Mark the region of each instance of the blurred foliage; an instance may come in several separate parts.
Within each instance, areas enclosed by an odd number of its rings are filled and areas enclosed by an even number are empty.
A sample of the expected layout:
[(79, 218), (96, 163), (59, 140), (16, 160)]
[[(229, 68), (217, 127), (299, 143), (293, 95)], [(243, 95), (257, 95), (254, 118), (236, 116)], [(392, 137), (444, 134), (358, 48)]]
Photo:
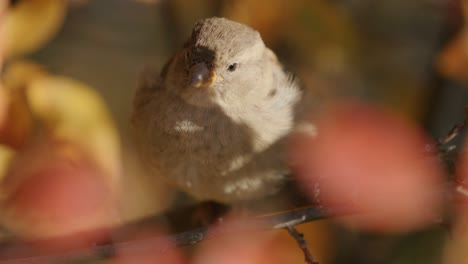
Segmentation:
[(5, 90), (5, 94), (9, 99), (6, 112), (6, 117), (0, 127), (0, 142), (20, 152), (28, 147), (29, 143), (39, 135), (44, 134), (57, 140), (72, 142), (80, 147), (90, 159), (97, 163), (113, 183), (115, 177), (120, 177), (120, 145), (117, 133), (107, 109), (93, 88), (87, 86), (77, 81), (64, 77), (51, 75), (39, 65), (31, 62), (23, 61), (16, 61), (9, 64), (2, 77), (2, 82)]
[(444, 48), (440, 53), (437, 63), (438, 69), (442, 74), (448, 78), (462, 81), (463, 82), (468, 83), (468, 15), (468, 1), (464, 0), (461, 4), (464, 17), (465, 21), (465, 24), (460, 31), (456, 35)]
[[(38, 64), (28, 61), (15, 60), (8, 63), (0, 79), (3, 116), (0, 121), (0, 182), (0, 222), (3, 227), (22, 237), (46, 237), (91, 229), (116, 223), (116, 217), (112, 215), (111, 201), (119, 197), (121, 173), (120, 143), (116, 129), (104, 103), (93, 88), (70, 78), (54, 75)], [(81, 221), (77, 218), (69, 216), (75, 209), (79, 210), (84, 193), (63, 192), (63, 200), (49, 200), (47, 189), (55, 189), (59, 194), (66, 178), (74, 179), (75, 184), (87, 184), (89, 177), (103, 183), (103, 190), (107, 191), (108, 203), (96, 208), (90, 221)], [(34, 203), (56, 205), (54, 213), (41, 210), (41, 206), (34, 207)], [(69, 223), (60, 226), (59, 221)], [(40, 188), (41, 184), (45, 184), (46, 188)]]
[[(197, 19), (210, 16), (224, 16), (250, 25), (259, 31), (269, 47), (275, 50), (288, 69), (296, 73), (310, 89), (317, 89), (324, 99), (345, 95), (350, 95), (381, 102), (421, 122), (431, 122), (438, 112), (445, 113), (435, 106), (446, 105), (456, 109), (452, 113), (463, 113), (463, 105), (468, 97), (468, 91), (449, 89), (452, 82), (465, 87), (468, 83), (468, 1), (446, 0), (442, 1), (424, 0), (413, 1), (395, 0), (382, 1), (364, 0), (202, 0), (198, 1), (180, 0), (68, 0), (12, 0), (0, 28), (5, 64), (1, 80), (0, 101), (0, 175), (5, 175), (12, 160), (28, 148), (31, 141), (43, 134), (62, 140), (73, 142), (75, 150), (93, 160), (109, 177), (111, 184), (118, 182), (123, 185), (123, 218), (128, 219), (151, 213), (167, 206), (170, 190), (145, 173), (135, 157), (128, 121), (130, 100), (138, 71), (143, 64), (150, 63), (160, 67), (183, 42)], [(385, 237), (378, 239), (382, 254), (374, 258), (362, 259), (347, 251), (341, 257), (346, 264), (353, 255), (361, 263), (426, 263), (432, 255), (436, 260), (441, 253), (434, 249), (442, 246), (432, 241), (413, 243), (414, 239), (397, 241)], [(344, 246), (359, 245), (364, 254), (372, 255), (373, 246), (352, 234), (342, 240)], [(446, 98), (460, 97), (463, 104), (456, 104)], [(454, 114), (442, 118), (452, 120), (461, 117)], [(454, 243), (456, 249), (466, 247), (466, 241), (461, 244)], [(325, 240), (329, 234), (321, 234), (316, 240)], [(439, 127), (435, 129), (448, 131), (449, 127)], [(120, 178), (122, 165), (125, 177)], [(399, 256), (411, 256), (411, 261)]]
[(3, 57), (10, 58), (26, 54), (36, 50), (46, 44), (57, 32), (60, 28), (65, 17), (67, 8), (67, 0), (35, 0), (31, 1), (10, 1), (9, 9), (15, 9), (11, 12), (6, 12), (3, 22), (2, 30), (4, 30), (4, 40)]

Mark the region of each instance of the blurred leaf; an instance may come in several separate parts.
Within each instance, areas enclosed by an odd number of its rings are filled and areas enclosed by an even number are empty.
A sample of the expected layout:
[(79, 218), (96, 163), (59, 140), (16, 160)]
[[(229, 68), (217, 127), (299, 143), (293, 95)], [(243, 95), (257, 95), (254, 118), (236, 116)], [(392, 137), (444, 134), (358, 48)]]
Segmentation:
[(61, 27), (66, 13), (67, 0), (19, 0), (15, 5), (10, 7), (6, 13), (4, 18), (2, 30), (5, 37), (4, 50), (4, 57), (9, 58), (28, 53), (36, 50), (41, 47), (56, 34)]
[(114, 225), (117, 220), (115, 208), (115, 189), (107, 179), (102, 170), (81, 150), (81, 146), (73, 142), (68, 142), (51, 138), (46, 135), (40, 137), (12, 160), (8, 173), (2, 183), (0, 195), (1, 200), (0, 223), (22, 238), (40, 238), (64, 235)]
[(440, 73), (446, 77), (463, 81), (468, 83), (468, 26), (463, 30), (442, 50), (437, 62), (437, 67)]
[[(118, 192), (121, 171), (120, 146), (118, 135), (105, 105), (93, 88), (74, 80), (50, 74), (40, 65), (26, 61), (17, 61), (9, 64), (1, 80), (5, 87), (0, 94), (0, 99), (4, 98), (6, 109), (6, 116), (0, 127), (0, 143), (18, 148), (18, 152), (0, 145), (0, 175), (3, 179), (0, 195), (3, 207), (1, 213), (2, 223), (20, 233), (29, 236), (46, 236), (68, 233), (71, 226), (72, 231), (83, 230), (92, 226), (112, 222), (114, 218), (108, 219), (109, 212), (104, 213), (94, 212), (93, 205), (101, 209), (110, 207), (83, 201), (83, 197), (77, 197), (74, 192), (66, 193), (69, 183), (77, 188), (76, 193), (81, 188), (89, 191), (90, 197), (104, 198), (106, 203), (112, 203)], [(91, 221), (84, 223), (79, 218), (66, 216), (73, 212), (79, 212), (80, 209), (92, 216)], [(93, 182), (99, 183), (106, 192), (104, 197), (99, 196), (100, 191), (95, 191)], [(42, 207), (51, 205), (54, 213), (50, 214)], [(56, 202), (54, 195), (63, 196), (62, 202)], [(57, 223), (64, 225), (57, 229)]]
[(16, 152), (13, 149), (3, 145), (0, 145), (0, 181), (2, 181), (8, 169), (11, 162), (14, 157)]
[(30, 108), (33, 113), (45, 126), (47, 130), (59, 139), (75, 142), (85, 150), (86, 153), (104, 169), (106, 173), (115, 177), (120, 175), (120, 157), (119, 140), (118, 135), (105, 105), (97, 93), (91, 88), (82, 83), (65, 77), (53, 76), (45, 76), (32, 81), (30, 86), (27, 90), (27, 96)]
[(72, 142), (81, 149), (71, 151), (70, 153), (84, 151), (88, 157), (99, 165), (112, 182), (120, 175), (120, 147), (118, 135), (105, 105), (93, 88), (72, 79), (51, 75), (41, 66), (35, 63), (27, 61), (16, 61), (9, 64), (2, 79), (7, 89), (5, 93), (8, 99), (8, 104), (6, 120), (0, 127), (0, 142), (15, 147), (23, 147), (33, 134), (33, 119), (39, 133), (45, 129), (48, 134), (57, 139)]
[(3, 103), (4, 111), (4, 120), (0, 124), (0, 144), (4, 144), (17, 149), (23, 147), (28, 140), (31, 134), (32, 130), (32, 120), (30, 115), (28, 109), (24, 96), (20, 91), (9, 91), (9, 93), (4, 92), (5, 98)]
[(465, 26), (457, 36), (451, 41), (447, 45), (441, 52), (438, 59), (437, 63), (437, 67), (440, 73), (448, 78), (460, 80), (468, 83), (468, 0), (462, 0), (461, 3), (462, 7), (462, 11), (465, 19)]

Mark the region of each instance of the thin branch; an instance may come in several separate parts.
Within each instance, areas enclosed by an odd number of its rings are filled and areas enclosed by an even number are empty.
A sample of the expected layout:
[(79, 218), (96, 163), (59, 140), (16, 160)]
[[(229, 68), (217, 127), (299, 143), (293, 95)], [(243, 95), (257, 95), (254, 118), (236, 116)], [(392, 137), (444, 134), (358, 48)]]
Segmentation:
[[(181, 247), (195, 244), (203, 240), (212, 239), (216, 236), (224, 235), (237, 232), (245, 229), (251, 231), (251, 227), (261, 226), (261, 230), (278, 229), (288, 227), (324, 218), (328, 215), (325, 211), (312, 207), (307, 207), (290, 211), (256, 217), (237, 227), (228, 229), (224, 232), (213, 234), (207, 234), (208, 227), (202, 227), (191, 230), (170, 235), (153, 237), (145, 239), (114, 242), (109, 242), (87, 248), (81, 248), (58, 253), (46, 254), (42, 252), (38, 252), (32, 247), (25, 243), (14, 241), (5, 242), (0, 245), (0, 263), (5, 260), (9, 263), (25, 263), (22, 261), (27, 261), (27, 263), (56, 263), (64, 262), (68, 263), (76, 261), (93, 260), (109, 258), (113, 256), (115, 252), (124, 250), (131, 253), (137, 253), (145, 249), (151, 248), (152, 251), (158, 251), (164, 254), (170, 244)], [(129, 226), (134, 227), (136, 223), (133, 223), (117, 229), (112, 233), (116, 234), (125, 229)]]
[(443, 145), (447, 144), (460, 135), (462, 131), (465, 127), (465, 124), (458, 124), (453, 127), (446, 136), (439, 139), (438, 142), (439, 145)]
[(310, 252), (306, 241), (304, 238), (303, 234), (298, 232), (293, 226), (288, 226), (287, 229), (290, 235), (295, 239), (299, 246), (302, 250), (304, 254), (305, 260), (307, 264), (319, 264), (319, 262), (317, 262)]
[(465, 105), (464, 109), (465, 115), (464, 119), (462, 124), (456, 124), (449, 132), (445, 137), (439, 139), (438, 142), (439, 146), (446, 144), (450, 142), (454, 139), (462, 134), (463, 130), (467, 127), (468, 121), (468, 105)]

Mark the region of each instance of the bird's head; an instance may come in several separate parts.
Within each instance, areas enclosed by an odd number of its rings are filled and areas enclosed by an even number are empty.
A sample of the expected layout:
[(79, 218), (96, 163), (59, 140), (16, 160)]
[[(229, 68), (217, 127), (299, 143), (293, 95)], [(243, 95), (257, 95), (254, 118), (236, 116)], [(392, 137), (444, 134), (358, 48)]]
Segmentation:
[(224, 103), (231, 104), (241, 97), (246, 98), (250, 96), (255, 96), (256, 91), (265, 86), (265, 82), (271, 82), (270, 77), (264, 75), (269, 66), (265, 64), (270, 52), (265, 46), (259, 33), (248, 26), (223, 18), (209, 18), (200, 21), (196, 24), (190, 37), (182, 49), (177, 55), (169, 73), (176, 76), (182, 98), (187, 102), (194, 105), (205, 107)]

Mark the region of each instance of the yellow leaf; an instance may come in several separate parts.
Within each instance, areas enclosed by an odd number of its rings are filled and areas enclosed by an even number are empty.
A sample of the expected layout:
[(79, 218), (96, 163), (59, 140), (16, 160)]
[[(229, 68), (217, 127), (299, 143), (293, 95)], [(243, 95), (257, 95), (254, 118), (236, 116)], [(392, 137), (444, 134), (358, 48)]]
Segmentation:
[(14, 5), (9, 7), (4, 18), (0, 34), (4, 36), (5, 43), (3, 43), (4, 57), (9, 58), (28, 53), (36, 50), (41, 47), (51, 39), (60, 28), (63, 22), (66, 12), (67, 0), (20, 0)]
[(118, 177), (120, 174), (120, 148), (118, 135), (110, 116), (104, 103), (96, 92), (91, 88), (80, 82), (65, 77), (49, 76), (43, 76), (32, 81), (26, 92), (28, 101), (32, 112), (45, 126), (48, 131), (53, 134), (56, 138), (73, 142), (80, 146), (104, 171), (112, 177)]

